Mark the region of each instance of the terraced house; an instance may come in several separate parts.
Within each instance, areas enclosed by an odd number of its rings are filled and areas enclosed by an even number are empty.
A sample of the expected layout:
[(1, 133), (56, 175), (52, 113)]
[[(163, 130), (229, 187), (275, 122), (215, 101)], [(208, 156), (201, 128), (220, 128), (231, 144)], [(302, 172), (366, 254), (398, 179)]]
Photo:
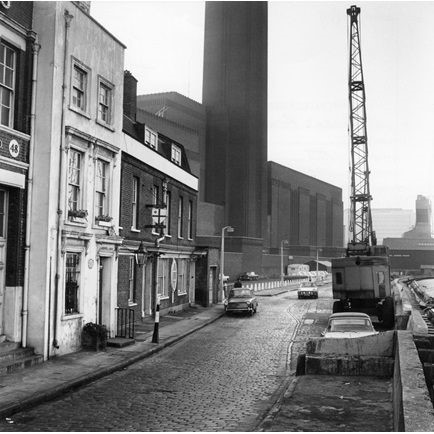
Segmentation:
[(124, 134), (122, 152), (120, 231), (123, 241), (119, 254), (118, 291), (118, 306), (133, 313), (136, 321), (154, 312), (157, 294), (161, 301), (161, 312), (176, 311), (195, 301), (195, 262), (196, 258), (195, 245), (198, 178), (192, 175), (183, 145), (136, 121), (136, 109), (137, 80), (126, 70), (124, 86)]
[(27, 297), (29, 285), (28, 265), (29, 259), (28, 240), (26, 236), (30, 222), (29, 209), (29, 196), (28, 192), (31, 187), (32, 167), (34, 148), (32, 129), (35, 113), (34, 99), (35, 91), (33, 84), (36, 73), (35, 67), (37, 62), (38, 48), (35, 34), (32, 30), (33, 3), (29, 2), (11, 2), (1, 1), (0, 7), (0, 187), (0, 345), (6, 341), (19, 344), (26, 337), (21, 333), (27, 319)]
[(30, 345), (45, 358), (78, 350), (81, 345), (81, 330), (86, 322), (104, 323), (113, 336), (115, 327), (118, 259), (118, 252), (121, 241), (118, 232), (120, 169), (120, 145), (122, 141), (122, 113), (124, 45), (89, 15), (89, 2), (34, 2), (34, 29), (38, 35), (41, 48), (39, 53), (35, 129), (35, 157), (32, 204), (32, 226), (30, 234), (30, 258), (27, 338)]

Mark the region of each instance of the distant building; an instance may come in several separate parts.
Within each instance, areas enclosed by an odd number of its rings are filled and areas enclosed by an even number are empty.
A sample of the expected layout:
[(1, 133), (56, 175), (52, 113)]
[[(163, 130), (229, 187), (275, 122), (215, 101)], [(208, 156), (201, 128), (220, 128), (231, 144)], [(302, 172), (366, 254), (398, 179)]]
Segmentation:
[(390, 257), (391, 267), (393, 271), (399, 271), (415, 273), (422, 272), (434, 272), (434, 239), (431, 235), (431, 203), (428, 198), (418, 194), (416, 201), (416, 221), (414, 226), (411, 230), (404, 232), (401, 238), (385, 238), (383, 244), (388, 246), (390, 250)]

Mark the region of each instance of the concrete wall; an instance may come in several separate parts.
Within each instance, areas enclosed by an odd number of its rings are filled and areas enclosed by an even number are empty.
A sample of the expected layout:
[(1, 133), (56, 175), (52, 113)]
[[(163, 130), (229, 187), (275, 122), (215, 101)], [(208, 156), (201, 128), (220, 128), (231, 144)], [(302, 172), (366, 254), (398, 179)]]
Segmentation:
[(412, 333), (408, 331), (396, 331), (395, 362), (393, 382), (393, 405), (394, 413), (393, 418), (395, 431), (418, 432), (423, 431), (434, 432), (434, 413), (433, 406), (427, 389), (422, 365), (420, 361), (416, 347), (414, 343)]

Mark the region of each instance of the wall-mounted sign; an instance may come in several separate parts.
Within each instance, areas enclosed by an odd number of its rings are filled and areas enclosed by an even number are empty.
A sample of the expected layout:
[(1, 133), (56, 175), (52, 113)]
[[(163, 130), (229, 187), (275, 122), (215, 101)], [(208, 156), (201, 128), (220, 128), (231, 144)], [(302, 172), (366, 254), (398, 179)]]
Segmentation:
[(20, 146), (18, 142), (14, 139), (12, 139), (9, 144), (9, 150), (10, 154), (12, 157), (17, 158), (19, 154), (20, 150)]
[(175, 291), (177, 286), (177, 264), (176, 259), (174, 259), (172, 260), (171, 271), (171, 285), (173, 289), (173, 291)]

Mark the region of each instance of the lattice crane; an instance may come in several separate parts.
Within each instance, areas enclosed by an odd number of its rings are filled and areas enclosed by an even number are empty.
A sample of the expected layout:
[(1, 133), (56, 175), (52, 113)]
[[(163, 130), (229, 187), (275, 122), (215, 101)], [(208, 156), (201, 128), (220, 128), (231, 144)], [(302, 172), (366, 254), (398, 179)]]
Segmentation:
[(351, 162), (350, 224), (349, 228), (352, 233), (352, 239), (348, 244), (347, 255), (369, 254), (369, 247), (377, 244), (375, 233), (372, 226), (371, 203), (372, 197), (370, 193), (369, 181), (368, 150), (366, 119), (366, 99), (361, 56), (359, 24), (358, 19), (360, 8), (352, 5), (347, 11), (350, 23), (349, 66), (349, 92), (350, 114)]

